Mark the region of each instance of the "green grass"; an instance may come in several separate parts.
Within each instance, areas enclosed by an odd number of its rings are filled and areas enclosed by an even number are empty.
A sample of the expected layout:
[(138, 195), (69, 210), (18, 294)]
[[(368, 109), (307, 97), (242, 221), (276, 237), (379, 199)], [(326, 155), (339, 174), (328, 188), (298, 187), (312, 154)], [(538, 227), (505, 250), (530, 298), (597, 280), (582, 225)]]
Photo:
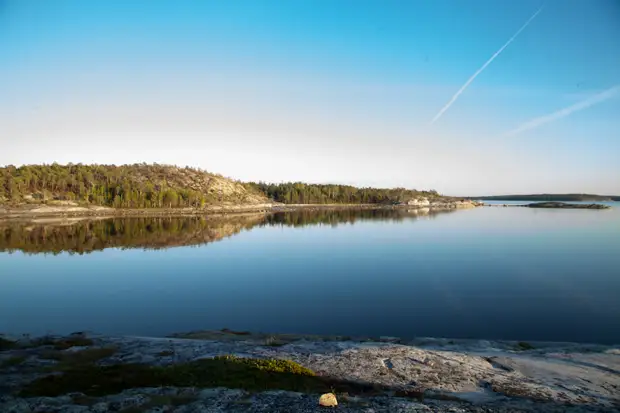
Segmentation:
[(249, 359), (230, 356), (225, 356), (209, 359), (204, 359), (188, 363), (165, 366), (154, 366), (135, 364), (100, 366), (93, 364), (78, 365), (64, 370), (63, 374), (50, 375), (38, 379), (25, 386), (20, 393), (21, 397), (56, 396), (72, 392), (81, 392), (88, 396), (100, 396), (119, 393), (130, 388), (169, 386), (180, 387), (217, 387), (238, 388), (253, 391), (260, 391), (275, 389), (313, 393), (326, 392), (333, 388), (339, 392), (359, 393), (373, 391), (373, 387), (361, 384), (345, 382), (316, 376), (314, 372), (292, 361), (273, 359)]

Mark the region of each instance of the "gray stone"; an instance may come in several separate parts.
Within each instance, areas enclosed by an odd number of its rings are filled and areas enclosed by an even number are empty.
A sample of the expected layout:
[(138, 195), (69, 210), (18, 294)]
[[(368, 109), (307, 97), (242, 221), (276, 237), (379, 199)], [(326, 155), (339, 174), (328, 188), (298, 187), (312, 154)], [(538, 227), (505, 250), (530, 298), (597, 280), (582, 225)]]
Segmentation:
[(109, 402), (109, 409), (115, 411), (123, 410), (132, 407), (137, 407), (142, 405), (150, 401), (149, 397), (142, 394), (135, 395), (131, 396), (127, 396), (122, 394), (114, 400)]
[(90, 410), (94, 413), (105, 413), (109, 411), (109, 404), (106, 402), (98, 402), (92, 406)]
[(0, 404), (0, 412), (5, 413), (28, 413), (32, 412), (29, 403), (22, 399), (10, 399)]

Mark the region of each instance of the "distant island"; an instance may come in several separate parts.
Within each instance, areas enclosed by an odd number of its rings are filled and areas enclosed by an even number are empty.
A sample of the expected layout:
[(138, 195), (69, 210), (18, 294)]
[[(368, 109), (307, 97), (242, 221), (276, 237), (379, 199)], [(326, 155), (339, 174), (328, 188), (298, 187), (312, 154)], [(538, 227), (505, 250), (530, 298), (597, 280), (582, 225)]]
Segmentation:
[(491, 196), (467, 197), (467, 199), (484, 200), (511, 201), (564, 201), (568, 202), (585, 201), (620, 201), (620, 195), (606, 195), (584, 194), (530, 194), (526, 195), (503, 195)]
[(575, 204), (560, 202), (540, 202), (527, 204), (522, 206), (533, 208), (541, 208), (564, 209), (610, 209), (610, 207), (606, 205), (600, 204)]

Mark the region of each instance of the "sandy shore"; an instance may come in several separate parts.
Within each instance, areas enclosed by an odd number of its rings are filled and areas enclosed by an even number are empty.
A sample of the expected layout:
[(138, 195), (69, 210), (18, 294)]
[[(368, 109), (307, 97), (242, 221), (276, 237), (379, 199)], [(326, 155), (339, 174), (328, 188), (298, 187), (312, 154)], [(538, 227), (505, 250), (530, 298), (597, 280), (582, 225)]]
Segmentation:
[(290, 388), (283, 389), (268, 385), (260, 390), (247, 388), (247, 383), (236, 386), (167, 386), (131, 387), (95, 396), (74, 391), (47, 397), (40, 396), (16, 397), (18, 391), (42, 376), (70, 374), (66, 368), (52, 373), (54, 366), (90, 359), (86, 355), (99, 354), (99, 358), (89, 360), (103, 369), (137, 364), (162, 369), (208, 360), (225, 355), (233, 355), (244, 359), (287, 360), (315, 372), (312, 378), (331, 385), (339, 402), (337, 411), (352, 412), (609, 412), (620, 410), (620, 347), (582, 344), (433, 339), (425, 338), (404, 342), (396, 338), (365, 338), (254, 334), (227, 331), (180, 334), (166, 338), (77, 335), (76, 346), (56, 345), (72, 339), (58, 337), (29, 346), (27, 342), (0, 352), (0, 412), (105, 412), (118, 410), (149, 412), (310, 412), (325, 410), (317, 405), (321, 391)]

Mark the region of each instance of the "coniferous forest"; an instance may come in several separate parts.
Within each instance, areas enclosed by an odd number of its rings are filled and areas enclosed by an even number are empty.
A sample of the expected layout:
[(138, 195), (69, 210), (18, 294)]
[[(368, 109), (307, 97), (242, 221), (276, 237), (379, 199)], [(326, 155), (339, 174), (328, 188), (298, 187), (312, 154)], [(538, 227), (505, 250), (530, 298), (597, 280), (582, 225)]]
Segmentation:
[(266, 183), (243, 183), (195, 168), (155, 164), (111, 165), (90, 165), (76, 164), (60, 165), (55, 163), (50, 165), (7, 166), (0, 168), (0, 204), (16, 205), (30, 203), (41, 203), (68, 201), (72, 203), (124, 208), (166, 208), (185, 207), (200, 208), (212, 204), (228, 203), (239, 204), (254, 204), (272, 201), (289, 204), (386, 204), (402, 202), (417, 196), (438, 197), (437, 191), (418, 191), (401, 188), (386, 189), (376, 188), (359, 188), (347, 185), (291, 183), (272, 184)]
[(404, 202), (415, 197), (424, 196), (431, 198), (439, 196), (436, 191), (419, 191), (400, 188), (359, 188), (352, 186), (328, 184), (308, 184), (299, 182), (293, 183), (272, 184), (262, 183), (247, 183), (249, 187), (254, 188), (275, 201), (287, 204), (386, 204)]

